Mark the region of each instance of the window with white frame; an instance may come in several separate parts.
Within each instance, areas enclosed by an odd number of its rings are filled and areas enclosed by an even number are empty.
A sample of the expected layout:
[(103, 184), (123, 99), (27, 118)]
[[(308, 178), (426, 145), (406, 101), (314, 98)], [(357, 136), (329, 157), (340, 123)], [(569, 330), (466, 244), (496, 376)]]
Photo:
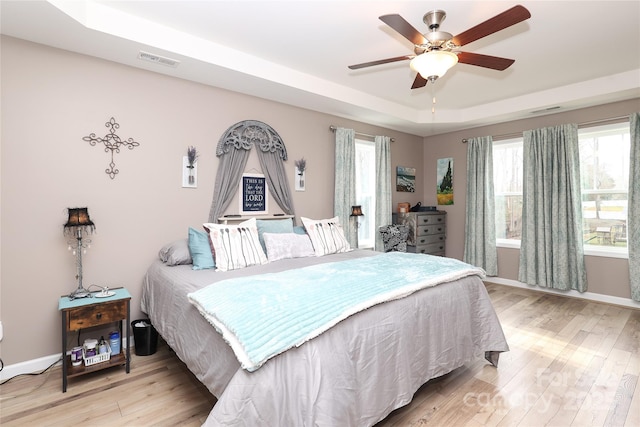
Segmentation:
[(522, 229), (523, 176), (523, 138), (517, 138), (493, 143), (493, 159), (495, 210), (496, 235), (497, 243), (503, 246), (519, 246)]
[[(585, 254), (608, 256), (627, 256), (627, 210), (630, 153), (630, 132), (628, 122), (579, 129), (579, 142), (583, 227), (583, 238)], [(497, 141), (493, 144), (496, 244), (502, 247), (519, 247), (521, 238), (522, 222), (523, 138), (517, 138), (503, 141)]]
[(630, 125), (626, 122), (616, 124), (579, 129), (583, 230), (585, 251), (591, 250), (613, 254), (627, 254), (627, 230), (629, 167), (630, 157)]
[(353, 220), (359, 222), (358, 231), (358, 244), (359, 248), (373, 248), (375, 245), (375, 206), (376, 200), (375, 185), (376, 181), (375, 158), (375, 146), (373, 142), (356, 139), (355, 145), (356, 163), (356, 204), (361, 206), (364, 215)]

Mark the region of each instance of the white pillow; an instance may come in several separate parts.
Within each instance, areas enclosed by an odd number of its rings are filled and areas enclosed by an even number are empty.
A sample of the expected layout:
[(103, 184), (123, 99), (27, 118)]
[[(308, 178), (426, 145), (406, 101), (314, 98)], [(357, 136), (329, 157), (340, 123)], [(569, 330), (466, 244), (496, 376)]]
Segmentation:
[(208, 233), (214, 252), (216, 271), (223, 271), (232, 270), (254, 265), (267, 263), (268, 261), (259, 241), (257, 227), (255, 218), (234, 225), (208, 223), (202, 224)]
[(263, 233), (263, 237), (265, 244), (268, 258), (270, 262), (282, 259), (295, 258), (314, 256), (315, 252), (309, 236), (292, 233)]
[(344, 232), (339, 222), (339, 218), (337, 216), (330, 219), (317, 220), (301, 217), (301, 220), (304, 225), (313, 245), (316, 257), (334, 253), (347, 252), (351, 250), (349, 243), (345, 237)]

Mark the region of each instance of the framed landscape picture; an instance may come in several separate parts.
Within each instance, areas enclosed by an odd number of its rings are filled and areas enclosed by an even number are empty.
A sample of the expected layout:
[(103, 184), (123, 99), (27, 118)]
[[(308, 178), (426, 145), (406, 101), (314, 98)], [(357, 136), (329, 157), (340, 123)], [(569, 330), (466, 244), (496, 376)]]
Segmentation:
[(397, 172), (396, 191), (401, 192), (415, 192), (415, 178), (416, 172), (415, 168), (399, 166), (397, 166)]
[(453, 184), (453, 158), (437, 159), (437, 201), (438, 205), (454, 205)]

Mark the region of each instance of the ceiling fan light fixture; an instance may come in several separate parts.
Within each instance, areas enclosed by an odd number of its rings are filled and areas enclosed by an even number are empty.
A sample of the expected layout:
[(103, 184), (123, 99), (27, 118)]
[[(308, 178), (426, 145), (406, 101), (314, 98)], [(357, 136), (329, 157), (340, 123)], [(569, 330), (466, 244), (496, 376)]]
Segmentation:
[(420, 74), (423, 78), (431, 80), (441, 77), (453, 66), (458, 63), (458, 56), (454, 53), (447, 51), (433, 50), (417, 56), (410, 61), (410, 68)]

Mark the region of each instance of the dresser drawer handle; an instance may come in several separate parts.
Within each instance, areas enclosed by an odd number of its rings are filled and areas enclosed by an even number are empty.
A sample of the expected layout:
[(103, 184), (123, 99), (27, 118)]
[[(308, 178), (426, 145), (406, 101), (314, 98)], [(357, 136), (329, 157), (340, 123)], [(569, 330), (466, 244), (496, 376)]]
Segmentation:
[(102, 313), (97, 313), (96, 315), (96, 319), (99, 320), (102, 318)]

